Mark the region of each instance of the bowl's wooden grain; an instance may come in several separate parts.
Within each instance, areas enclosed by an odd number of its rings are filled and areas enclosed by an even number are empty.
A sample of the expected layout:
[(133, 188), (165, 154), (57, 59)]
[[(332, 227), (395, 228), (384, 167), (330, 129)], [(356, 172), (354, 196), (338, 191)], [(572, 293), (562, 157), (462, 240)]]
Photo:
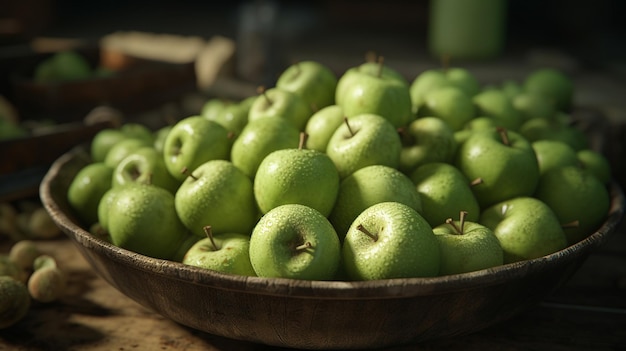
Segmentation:
[(603, 243), (608, 235), (613, 232), (623, 216), (624, 194), (617, 183), (611, 185), (612, 205), (606, 221), (599, 230), (584, 240), (559, 252), (540, 258), (466, 274), (429, 278), (399, 279), (367, 282), (319, 281), (303, 281), (226, 275), (174, 262), (150, 258), (114, 246), (89, 234), (74, 217), (66, 202), (66, 192), (73, 175), (90, 160), (84, 149), (77, 148), (59, 158), (52, 166), (41, 184), (40, 195), (44, 205), (56, 222), (73, 241), (98, 274), (127, 296), (177, 322), (206, 332), (231, 338), (279, 346), (312, 349), (346, 349), (382, 347), (442, 337), (447, 337), (474, 332), (509, 318), (544, 298), (571, 276), (592, 250)]

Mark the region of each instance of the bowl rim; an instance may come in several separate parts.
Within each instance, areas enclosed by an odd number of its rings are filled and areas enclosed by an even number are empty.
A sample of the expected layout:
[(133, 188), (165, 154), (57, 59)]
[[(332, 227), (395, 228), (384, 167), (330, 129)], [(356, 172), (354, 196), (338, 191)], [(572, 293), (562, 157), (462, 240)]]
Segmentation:
[[(455, 292), (510, 282), (538, 271), (549, 265), (566, 264), (573, 262), (586, 255), (606, 241), (607, 237), (620, 223), (624, 214), (624, 194), (620, 185), (613, 179), (610, 184), (611, 206), (605, 221), (596, 231), (584, 239), (557, 252), (541, 257), (498, 266), (473, 272), (433, 277), (402, 278), (366, 281), (319, 281), (245, 276), (223, 273), (168, 260), (153, 258), (121, 248), (93, 235), (84, 229), (69, 215), (64, 213), (55, 199), (51, 186), (65, 166), (85, 150), (84, 146), (78, 146), (62, 155), (52, 164), (40, 184), (40, 197), (43, 205), (55, 222), (70, 239), (87, 250), (95, 250), (120, 264), (175, 280), (213, 288), (243, 293), (306, 298), (331, 299), (380, 299), (405, 298)], [(91, 266), (98, 271), (97, 267)]]

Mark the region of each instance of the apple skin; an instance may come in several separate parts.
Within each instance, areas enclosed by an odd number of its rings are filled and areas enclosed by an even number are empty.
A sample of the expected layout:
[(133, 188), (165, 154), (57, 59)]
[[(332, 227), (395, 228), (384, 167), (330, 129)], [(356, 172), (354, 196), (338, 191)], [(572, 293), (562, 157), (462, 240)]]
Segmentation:
[[(542, 175), (534, 196), (546, 203), (555, 213), (559, 221), (563, 225), (569, 244), (573, 244), (592, 234), (603, 222), (608, 214), (611, 202), (610, 194), (604, 183), (595, 176), (579, 167), (573, 166), (564, 166), (550, 170)], [(574, 221), (578, 221), (578, 226), (568, 226)]]
[(255, 120), (248, 123), (234, 142), (231, 149), (231, 154), (230, 158), (234, 165), (241, 169), (248, 177), (253, 178), (255, 177), (258, 167), (265, 157), (272, 152), (282, 149), (298, 147), (300, 134), (297, 128), (286, 120), (281, 118), (273, 118), (269, 117)]
[[(431, 277), (439, 275), (440, 263), (440, 253), (437, 240), (430, 225), (418, 212), (406, 205), (396, 202), (384, 202), (373, 205), (362, 212), (354, 221), (345, 237), (342, 248), (343, 265), (348, 278), (354, 280), (370, 280), (417, 277)], [(360, 226), (378, 238), (375, 240), (360, 230)]]
[(543, 174), (551, 169), (564, 166), (579, 166), (579, 161), (577, 157), (577, 153), (567, 144), (561, 141), (555, 140), (549, 140), (539, 140), (531, 143), (537, 157), (540, 173)]
[(313, 113), (311, 106), (299, 95), (290, 91), (276, 87), (266, 90), (253, 101), (248, 114), (248, 121), (250, 122), (265, 117), (282, 118), (291, 122), (299, 131), (303, 131), (309, 119)]
[(179, 181), (183, 181), (187, 176), (181, 172), (184, 168), (192, 171), (202, 164), (210, 160), (225, 160), (230, 157), (231, 143), (228, 130), (218, 123), (207, 119), (201, 116), (194, 115), (185, 118), (177, 122), (168, 134), (164, 144), (164, 160), (170, 174)]
[(396, 70), (386, 65), (381, 65), (379, 62), (369, 61), (348, 69), (339, 77), (335, 92), (335, 104), (342, 105), (344, 101), (344, 97), (352, 84), (359, 79), (361, 74), (365, 74), (375, 76), (381, 75), (389, 79), (394, 79), (399, 83), (408, 86), (409, 84), (405, 77)]
[(113, 168), (110, 167), (102, 162), (92, 162), (79, 170), (72, 180), (69, 186), (67, 195), (68, 203), (75, 212), (81, 221), (87, 226), (89, 226), (98, 221), (98, 208), (100, 200), (105, 193), (112, 187)]
[(114, 145), (110, 149), (107, 153), (103, 162), (109, 167), (114, 168), (127, 156), (133, 152), (143, 147), (150, 147), (153, 145), (152, 142), (143, 139), (128, 137), (124, 139), (119, 141)]
[[(275, 277), (306, 280), (331, 280), (335, 278), (340, 263), (341, 253), (341, 245), (334, 229), (326, 217), (316, 210), (304, 205), (296, 204), (287, 204), (272, 209), (261, 218), (255, 227), (250, 238), (250, 260), (257, 275), (261, 277)], [(297, 247), (308, 243), (310, 247), (302, 248)]]
[(454, 156), (458, 147), (453, 130), (446, 122), (437, 117), (421, 117), (412, 122), (405, 128), (401, 130), (400, 134), (403, 144), (400, 156), (400, 162), (398, 168), (403, 172), (408, 175), (421, 165), (433, 162), (443, 162), (450, 163), (454, 161)]
[(439, 225), (432, 229), (438, 242), (441, 254), (441, 263), (439, 275), (446, 275), (466, 273), (499, 266), (504, 263), (504, 254), (499, 241), (492, 230), (481, 224), (476, 222), (464, 221), (462, 226), (463, 228), (463, 233), (458, 233), (456, 229), (461, 227), (460, 221), (455, 221), (455, 227), (447, 223)]
[[(235, 233), (223, 233), (213, 236), (213, 241), (209, 237), (201, 239), (193, 244), (183, 256), (182, 263), (202, 268), (229, 274), (233, 274), (247, 276), (257, 276), (250, 262), (249, 251), (250, 235)], [(217, 249), (213, 246), (213, 242), (216, 244)]]
[(163, 153), (165, 140), (167, 136), (173, 127), (173, 125), (166, 125), (162, 127), (161, 127), (154, 132), (154, 141), (153, 146), (156, 150), (162, 154)]
[(339, 105), (329, 105), (319, 110), (312, 115), (306, 125), (305, 132), (308, 136), (306, 143), (306, 148), (317, 150), (321, 152), (326, 152), (327, 146), (330, 139), (337, 128), (344, 123), (344, 115), (342, 109)]
[(129, 182), (140, 182), (161, 187), (173, 193), (175, 193), (181, 182), (171, 175), (166, 166), (162, 154), (153, 147), (142, 147), (131, 153), (122, 160), (113, 171), (112, 184), (113, 187), (119, 186)]
[(337, 76), (330, 68), (319, 62), (309, 60), (295, 63), (286, 68), (280, 75), (276, 82), (276, 87), (290, 91), (300, 95), (313, 110), (318, 110), (335, 103), (335, 92), (338, 80)]
[(476, 109), (471, 98), (464, 93), (461, 89), (453, 86), (447, 86), (431, 91), (424, 95), (424, 100), (422, 105), (417, 111), (417, 117), (435, 116), (445, 121), (453, 131), (461, 130), (465, 125), (475, 117), (476, 113)]
[(566, 143), (576, 151), (578, 151), (589, 148), (589, 143), (586, 136), (582, 130), (566, 123), (567, 116), (560, 116), (550, 120), (537, 118), (528, 120), (522, 124), (518, 132), (529, 141), (532, 142), (540, 140), (558, 140)]
[(476, 106), (476, 116), (487, 116), (492, 118), (495, 120), (497, 125), (511, 131), (516, 131), (520, 128), (524, 121), (523, 116), (513, 105), (511, 101), (503, 91), (498, 89), (488, 89), (477, 94), (472, 98), (475, 108)]
[(447, 163), (436, 162), (423, 165), (417, 168), (410, 176), (420, 197), (422, 204), (422, 211), (419, 213), (434, 227), (444, 224), (447, 219), (455, 216), (462, 211), (468, 212), (466, 216), (467, 221), (474, 222), (478, 221), (480, 214), (480, 206), (471, 188), (470, 183), (462, 173), (454, 166)]
[(609, 185), (612, 179), (612, 167), (610, 162), (604, 154), (598, 151), (591, 149), (584, 149), (577, 152), (576, 156), (578, 160), (578, 164), (583, 168), (598, 178), (604, 185)]
[(480, 217), (479, 223), (493, 230), (500, 243), (504, 253), (504, 264), (537, 258), (554, 253), (567, 247), (568, 243), (565, 234), (555, 213), (547, 204), (537, 198), (522, 196), (503, 201), (483, 210)]
[(402, 145), (400, 137), (397, 131), (389, 121), (382, 117), (374, 114), (364, 114), (350, 117), (345, 124), (340, 125), (329, 140), (326, 153), (335, 164), (342, 179), (357, 170), (370, 165), (379, 164), (395, 168), (399, 166)]
[(376, 203), (392, 201), (403, 203), (418, 212), (422, 212), (422, 205), (419, 193), (410, 178), (395, 168), (381, 165), (373, 165), (359, 169), (341, 181), (336, 201), (329, 218), (342, 242), (350, 226), (360, 213)]
[(208, 119), (217, 122), (230, 132), (236, 135), (240, 134), (242, 130), (248, 122), (248, 109), (237, 102), (232, 102), (227, 104), (226, 104), (220, 109), (210, 114), (204, 115), (203, 116)]
[(511, 99), (514, 108), (520, 112), (525, 120), (534, 119), (532, 118), (553, 119), (557, 111), (555, 104), (548, 96), (527, 92), (522, 92)]
[(257, 204), (262, 213), (266, 213), (276, 207), (286, 204), (299, 204), (308, 206), (318, 211), (325, 216), (329, 215), (336, 201), (340, 183), (339, 174), (332, 160), (324, 153), (315, 150), (292, 148), (274, 151), (264, 158), (259, 166), (254, 179), (254, 195)]
[(542, 69), (537, 69), (527, 75), (523, 82), (523, 86), (525, 91), (548, 97), (550, 97), (555, 103), (557, 109), (561, 111), (567, 111), (571, 108), (574, 92), (574, 84), (571, 78), (564, 73), (556, 69), (550, 68), (540, 68)]
[(460, 89), (469, 97), (476, 95), (480, 90), (480, 84), (474, 75), (465, 68), (457, 67), (451, 67), (445, 70), (441, 69), (432, 69), (426, 70), (418, 74), (411, 83), (410, 88), (411, 97), (414, 113), (419, 110), (424, 102), (424, 96), (430, 92), (443, 87), (455, 87)]
[(223, 160), (210, 160), (199, 166), (185, 179), (178, 189), (175, 195), (175, 203), (176, 211), (183, 224), (194, 234), (200, 237), (205, 237), (204, 227), (210, 225), (214, 234), (230, 232), (249, 234), (254, 226), (258, 217), (258, 211), (254, 197), (252, 180), (229, 161)]
[(177, 249), (190, 235), (188, 230), (178, 218), (174, 202), (174, 194), (160, 187), (135, 182), (125, 185), (116, 194), (108, 209), (108, 222), (106, 223), (112, 244), (125, 249), (151, 257), (163, 259), (172, 259)]
[(476, 132), (461, 144), (457, 152), (455, 165), (466, 177), (470, 181), (482, 179), (481, 183), (471, 187), (481, 207), (485, 208), (495, 203), (518, 196), (532, 196), (539, 181), (539, 167), (536, 155), (530, 143), (518, 133), (511, 131), (506, 132), (510, 145), (504, 143), (501, 133), (497, 130), (486, 130)]

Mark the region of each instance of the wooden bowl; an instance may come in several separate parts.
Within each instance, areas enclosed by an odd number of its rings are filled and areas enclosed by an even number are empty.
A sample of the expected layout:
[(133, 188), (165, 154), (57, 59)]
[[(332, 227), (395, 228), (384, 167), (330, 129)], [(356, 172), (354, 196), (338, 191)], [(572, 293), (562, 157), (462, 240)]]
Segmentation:
[(363, 282), (331, 281), (304, 281), (227, 275), (174, 262), (151, 258), (119, 248), (88, 233), (74, 217), (66, 201), (66, 193), (72, 178), (90, 159), (83, 149), (77, 148), (59, 158), (52, 166), (41, 184), (39, 196), (54, 220), (75, 244), (97, 273), (121, 292), (143, 305), (181, 324), (219, 336), (277, 346), (307, 349), (344, 349), (377, 348), (471, 333), (503, 321), (537, 303), (556, 289), (576, 271), (589, 253), (603, 243), (609, 234), (615, 230), (623, 215), (624, 195), (618, 183), (611, 184), (612, 204), (605, 223), (586, 239), (561, 251), (544, 257), (465, 274), (428, 278), (397, 279)]

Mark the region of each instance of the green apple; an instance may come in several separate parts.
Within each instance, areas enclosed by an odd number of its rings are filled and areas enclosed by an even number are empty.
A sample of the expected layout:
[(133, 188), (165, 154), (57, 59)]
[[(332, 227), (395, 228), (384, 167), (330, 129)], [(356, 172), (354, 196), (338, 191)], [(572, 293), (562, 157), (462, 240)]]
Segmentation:
[(358, 169), (371, 165), (379, 164), (395, 168), (399, 166), (402, 145), (400, 137), (396, 129), (387, 119), (375, 114), (361, 114), (344, 120), (344, 124), (340, 125), (333, 134), (328, 143), (326, 153), (334, 163), (338, 170), (340, 177), (344, 178)]
[(408, 86), (409, 84), (405, 77), (395, 69), (387, 65), (382, 64), (383, 58), (373, 59), (356, 66), (348, 68), (339, 78), (337, 84), (335, 94), (335, 104), (342, 105), (346, 94), (350, 89), (349, 87), (355, 82), (358, 82), (360, 76), (364, 74), (376, 76), (380, 75), (386, 77), (386, 79), (394, 79), (399, 83)]
[[(262, 213), (266, 213), (276, 207), (286, 204), (299, 204), (308, 206), (320, 212), (325, 216), (329, 215), (336, 201), (340, 181), (338, 172), (332, 160), (324, 153), (315, 150), (305, 149), (301, 147), (274, 151), (264, 158), (259, 166), (254, 179), (254, 193), (257, 204)], [(304, 141), (299, 145), (303, 146)]]
[(523, 93), (524, 93), (524, 89), (521, 83), (516, 80), (510, 79), (505, 79), (501, 84), (499, 88), (500, 89), (504, 92), (507, 97), (512, 100), (519, 95)]
[(68, 203), (75, 212), (80, 220), (87, 226), (88, 226), (98, 221), (98, 206), (101, 198), (112, 186), (113, 168), (107, 165), (103, 162), (94, 162), (88, 164), (79, 170), (72, 180), (68, 188), (67, 195)]
[(49, 57), (37, 64), (34, 74), (34, 80), (41, 83), (46, 83), (72, 81), (87, 79), (92, 77), (93, 71), (87, 59), (78, 52), (71, 50), (65, 50), (54, 53)]
[(523, 115), (514, 107), (512, 102), (502, 90), (498, 89), (492, 89), (488, 90), (484, 90), (474, 96), (473, 101), (476, 111), (476, 116), (487, 116), (496, 120), (498, 126), (514, 131), (518, 130), (521, 126), (523, 122)]
[(607, 157), (602, 153), (598, 151), (591, 149), (582, 149), (577, 152), (576, 155), (578, 162), (581, 167), (589, 172), (598, 178), (603, 184), (607, 185), (611, 182), (612, 178), (612, 167)]
[(480, 217), (479, 223), (493, 230), (500, 243), (504, 253), (504, 263), (509, 263), (536, 258), (554, 253), (567, 247), (567, 238), (555, 213), (545, 202), (533, 197), (521, 196), (497, 203), (483, 210)]
[(479, 223), (471, 221), (468, 221), (464, 218), (466, 213), (462, 211), (459, 221), (454, 221), (450, 218), (444, 223), (432, 228), (439, 245), (441, 260), (439, 275), (444, 275), (459, 274), (481, 270), (502, 265), (504, 262), (504, 253), (499, 241), (494, 232), (489, 228)]
[(322, 152), (326, 152), (327, 146), (330, 139), (335, 131), (344, 121), (344, 115), (342, 109), (339, 105), (329, 105), (315, 112), (310, 118), (305, 128), (305, 132), (308, 136), (306, 146), (309, 149), (317, 150)]
[(554, 101), (549, 97), (544, 95), (540, 95), (536, 93), (522, 92), (511, 99), (514, 108), (522, 114), (524, 120), (527, 120), (535, 118), (550, 119), (554, 118), (557, 111)]
[(166, 166), (162, 154), (153, 147), (147, 146), (138, 149), (132, 152), (120, 161), (113, 171), (112, 184), (113, 188), (130, 182), (138, 182), (155, 185), (163, 188), (173, 193), (175, 193), (181, 182), (170, 174)]
[(0, 294), (4, 297), (0, 302), (0, 331), (14, 325), (24, 318), (28, 313), (32, 304), (32, 299), (26, 284), (10, 276), (1, 275), (0, 278)]
[(430, 92), (445, 87), (455, 87), (460, 89), (469, 97), (476, 95), (480, 90), (480, 84), (476, 77), (467, 69), (460, 67), (451, 67), (446, 69), (430, 69), (423, 71), (417, 75), (411, 83), (410, 88), (411, 98), (414, 111), (417, 112), (421, 107), (424, 102), (424, 96)]
[(304, 205), (296, 204), (286, 204), (277, 207), (265, 214), (255, 226), (250, 238), (250, 260), (257, 275), (261, 277), (271, 277), (310, 280), (330, 280), (334, 279), (340, 263), (341, 255), (341, 245), (334, 229), (326, 217), (314, 209)]
[(110, 239), (108, 236), (108, 222), (109, 224), (108, 216), (110, 207), (115, 203), (115, 199), (118, 193), (122, 191), (124, 187), (129, 184), (120, 186), (111, 187), (107, 190), (100, 196), (99, 201), (97, 205), (97, 222), (100, 226), (99, 230), (101, 230), (105, 232), (103, 236), (107, 238), (108, 242)]
[(520, 134), (529, 141), (532, 142), (539, 140), (558, 140), (566, 143), (576, 151), (589, 148), (589, 143), (587, 137), (582, 130), (572, 125), (567, 124), (563, 122), (564, 117), (562, 116), (551, 120), (543, 119), (531, 119), (523, 123), (519, 130)]
[(352, 71), (346, 80), (343, 81), (341, 86), (341, 98), (336, 97), (336, 102), (342, 108), (345, 115), (349, 118), (364, 114), (375, 114), (381, 116), (389, 121), (391, 125), (397, 128), (406, 125), (412, 121), (413, 117), (409, 87), (407, 83), (401, 81), (393, 76), (383, 74), (382, 72), (384, 65), (382, 61), (379, 63), (380, 68), (376, 71), (360, 69), (356, 71)]
[(335, 103), (335, 92), (338, 80), (336, 75), (328, 66), (316, 61), (301, 61), (293, 64), (286, 68), (279, 76), (276, 82), (276, 87), (293, 92), (301, 96), (314, 111), (318, 110)]
[(528, 196), (532, 195), (539, 181), (539, 168), (537, 158), (530, 143), (518, 133), (500, 128), (496, 130), (477, 131), (461, 144), (457, 152), (455, 164), (469, 181), (482, 180), (479, 184), (472, 186), (472, 190), (482, 208), (507, 199), (524, 195)]
[(151, 185), (134, 182), (124, 186), (116, 194), (108, 209), (106, 226), (110, 235), (112, 244), (125, 249), (151, 257), (163, 259), (172, 259), (178, 248), (190, 236), (189, 232), (181, 222), (175, 209), (174, 194), (162, 188)]
[(351, 224), (362, 211), (377, 203), (393, 201), (402, 203), (412, 208), (419, 213), (423, 210), (420, 197), (415, 186), (409, 177), (397, 169), (382, 165), (372, 165), (359, 169), (341, 181), (336, 201), (329, 218), (341, 240), (344, 238)]
[(216, 97), (212, 97), (207, 100), (203, 105), (200, 112), (200, 115), (210, 120), (215, 120), (222, 112), (225, 107), (234, 103), (234, 102), (229, 99), (220, 98)]
[(217, 122), (230, 132), (234, 133), (234, 135), (239, 135), (247, 123), (248, 121), (248, 116), (249, 108), (236, 102), (230, 102), (232, 103), (227, 103), (219, 110), (202, 116), (208, 119)]
[(539, 167), (540, 174), (543, 174), (549, 170), (559, 167), (566, 166), (577, 166), (579, 163), (576, 152), (567, 144), (561, 141), (555, 140), (549, 140), (538, 140), (531, 143), (536, 155)]
[(402, 139), (403, 145), (400, 155), (400, 162), (398, 168), (406, 174), (410, 174), (414, 170), (420, 166), (432, 162), (445, 162), (449, 163), (453, 162), (457, 147), (457, 142), (454, 136), (454, 132), (450, 126), (440, 118), (434, 117), (422, 117), (415, 120), (404, 129), (400, 129), (400, 135)]
[(561, 111), (567, 111), (571, 108), (574, 92), (574, 83), (572, 79), (560, 70), (549, 68), (541, 68), (535, 70), (528, 74), (523, 83), (524, 90), (536, 94), (549, 97), (553, 100), (557, 109)]
[(258, 211), (255, 201), (252, 180), (228, 160), (209, 160), (194, 169), (181, 184), (175, 194), (175, 205), (176, 211), (183, 224), (194, 234), (201, 237), (205, 237), (204, 226), (211, 226), (213, 233), (218, 234), (229, 232), (249, 234), (258, 218)]
[(105, 128), (96, 133), (91, 142), (90, 149), (91, 158), (93, 162), (100, 162), (104, 161), (110, 149), (121, 141), (128, 138), (134, 138), (147, 141), (147, 143), (152, 143), (154, 140), (152, 133), (147, 127), (138, 123), (126, 123), (118, 128)]
[(250, 245), (250, 235), (237, 233), (225, 233), (213, 235), (209, 226), (204, 229), (207, 233), (207, 237), (199, 240), (192, 245), (185, 254), (181, 263), (219, 272), (247, 276), (255, 276), (256, 274), (251, 264), (249, 251)]
[(544, 202), (553, 209), (559, 221), (564, 227), (569, 244), (573, 244), (587, 237), (600, 227), (608, 214), (611, 202), (610, 194), (604, 183), (592, 174), (577, 166), (565, 166), (550, 170), (542, 175), (534, 196)]
[(230, 138), (228, 130), (218, 123), (207, 119), (201, 116), (194, 115), (185, 118), (177, 122), (169, 133), (164, 144), (164, 160), (170, 174), (179, 181), (183, 181), (187, 176), (180, 171), (187, 169), (192, 171), (197, 167), (210, 160), (224, 160), (229, 159), (232, 144)]
[(154, 133), (154, 141), (153, 146), (156, 150), (162, 154), (164, 149), (165, 139), (166, 141), (167, 136), (173, 127), (173, 125), (167, 125), (157, 129)]
[(353, 222), (343, 242), (342, 251), (343, 264), (348, 278), (354, 280), (370, 280), (419, 277), (432, 277), (439, 274), (440, 264), (440, 253), (437, 240), (428, 222), (416, 211), (407, 205), (397, 202), (383, 202), (374, 205), (363, 211)]
[(250, 107), (248, 115), (248, 121), (253, 121), (264, 117), (281, 118), (290, 121), (299, 131), (303, 131), (309, 119), (313, 113), (313, 110), (304, 98), (297, 94), (285, 89), (275, 87), (266, 90), (262, 89), (260, 94), (254, 101)]
[(128, 137), (124, 138), (126, 139), (121, 140), (111, 147), (105, 158), (102, 162), (113, 169), (118, 166), (121, 161), (126, 157), (137, 150), (144, 147), (152, 147), (153, 144), (149, 141), (143, 139)]
[(286, 120), (281, 118), (274, 118), (266, 117), (249, 122), (235, 140), (232, 146), (230, 158), (232, 163), (244, 172), (249, 178), (254, 178), (259, 165), (267, 155), (274, 151), (289, 148), (298, 148), (300, 131)]
[(414, 184), (422, 202), (423, 209), (420, 213), (429, 223), (433, 227), (440, 225), (445, 223), (446, 219), (454, 216), (462, 211), (467, 212), (466, 219), (471, 222), (477, 221), (480, 214), (480, 206), (471, 188), (471, 184), (458, 168), (448, 163), (435, 162), (420, 166), (409, 176)]
[(126, 122), (120, 126), (119, 130), (126, 136), (131, 138), (135, 138), (145, 140), (150, 143), (154, 143), (154, 134), (147, 126), (137, 122)]
[(423, 103), (417, 111), (417, 117), (435, 116), (441, 119), (447, 123), (453, 131), (457, 131), (461, 129), (471, 120), (475, 117), (476, 113), (472, 99), (459, 88), (453, 86), (449, 86), (436, 89), (425, 94), (423, 98)]

